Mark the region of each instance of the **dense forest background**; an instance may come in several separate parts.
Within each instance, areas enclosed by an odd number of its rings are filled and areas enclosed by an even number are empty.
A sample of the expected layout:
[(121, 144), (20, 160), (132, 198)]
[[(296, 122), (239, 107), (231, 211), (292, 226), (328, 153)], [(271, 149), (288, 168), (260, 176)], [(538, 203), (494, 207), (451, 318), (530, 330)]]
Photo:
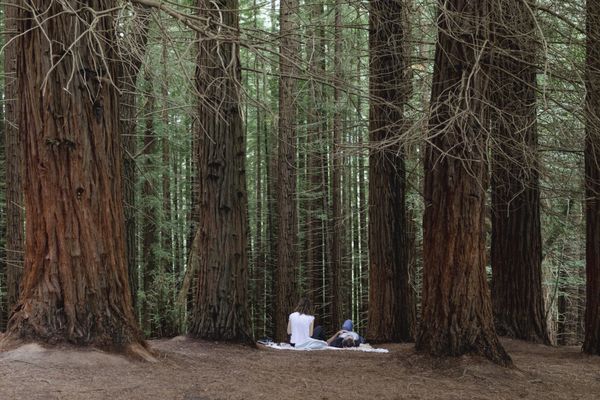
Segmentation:
[[(282, 338), (281, 324), (300, 295), (308, 295), (316, 306), (317, 321), (333, 332), (343, 319), (354, 319), (358, 331), (374, 341), (414, 340), (423, 315), (424, 213), (432, 195), (425, 182), (434, 162), (426, 156), (427, 146), (438, 146), (431, 97), (435, 90), (436, 46), (445, 43), (439, 36), (441, 13), (458, 14), (448, 19), (459, 24), (461, 12), (474, 19), (482, 11), (457, 0), (440, 11), (441, 2), (414, 0), (388, 2), (351, 0), (275, 1), (152, 1), (114, 2), (112, 54), (120, 64), (114, 83), (120, 89), (119, 126), (123, 155), (124, 230), (127, 243), (127, 262), (135, 317), (147, 338), (168, 337), (187, 332), (206, 337), (233, 339), (238, 336)], [(507, 249), (529, 242), (523, 258), (540, 260), (539, 309), (532, 311), (538, 325), (522, 335), (505, 326), (495, 310), (498, 333), (559, 345), (578, 345), (583, 342), (586, 289), (586, 255), (584, 145), (586, 134), (586, 22), (586, 5), (573, 1), (506, 2), (499, 6), (505, 18), (498, 26), (528, 26), (507, 39), (517, 50), (520, 73), (531, 65), (533, 81), (525, 84), (517, 71), (519, 82), (493, 88), (496, 109), (514, 110), (495, 117), (509, 127), (533, 109), (534, 136), (489, 139), (491, 146), (481, 152), (495, 161), (483, 166), (492, 173), (491, 186), (486, 183), (483, 213), (485, 271), (493, 291), (501, 291), (493, 276), (494, 244), (494, 199), (494, 181), (503, 173), (520, 183), (507, 204), (533, 189), (539, 190), (539, 202), (524, 215), (539, 215), (540, 242), (536, 244), (536, 228), (513, 227)], [(25, 71), (23, 57), (16, 62), (19, 29), (8, 5), (2, 15), (3, 32), (2, 117), (0, 236), (0, 330), (4, 329), (16, 300), (24, 265), (24, 228), (28, 213), (21, 190), (26, 169), (22, 134), (15, 128), (22, 119), (13, 109), (19, 96), (16, 71)], [(223, 284), (223, 297), (241, 296), (227, 313), (248, 318), (248, 330), (228, 336), (227, 324), (237, 324), (235, 316), (218, 327), (207, 327), (202, 304), (215, 306), (204, 294), (222, 281), (209, 260), (219, 254), (246, 288)], [(237, 172), (224, 180), (232, 192), (210, 185), (211, 168), (218, 168), (222, 159), (235, 160)], [(231, 205), (222, 198), (237, 195), (248, 200), (233, 217), (223, 217), (220, 210)], [(390, 258), (403, 263), (398, 270), (377, 269)], [(527, 143), (516, 153), (501, 146), (512, 141)], [(535, 279), (525, 282), (519, 293), (536, 292)], [(375, 200), (391, 189), (391, 208)], [(219, 226), (231, 226), (238, 233), (214, 234)], [(211, 141), (228, 150), (209, 150)], [(394, 322), (383, 322), (394, 312)], [(392, 227), (402, 220), (400, 232)]]

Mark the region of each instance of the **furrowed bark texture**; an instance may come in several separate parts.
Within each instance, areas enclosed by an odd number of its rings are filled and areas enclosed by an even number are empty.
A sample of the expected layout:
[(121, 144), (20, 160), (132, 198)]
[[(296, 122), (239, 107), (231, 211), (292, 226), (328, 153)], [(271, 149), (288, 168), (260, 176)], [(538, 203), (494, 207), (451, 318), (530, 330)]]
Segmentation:
[(405, 196), (406, 190), (404, 153), (398, 139), (402, 133), (404, 108), (408, 87), (405, 71), (404, 46), (405, 35), (402, 20), (403, 6), (401, 1), (370, 0), (370, 95), (371, 101), (369, 119), (371, 149), (369, 165), (369, 242), (370, 278), (367, 339), (374, 342), (414, 341), (416, 311), (409, 275)]
[(588, 0), (586, 4), (587, 12), (587, 49), (586, 72), (586, 128), (585, 151), (586, 232), (586, 294), (585, 335), (583, 351), (589, 354), (600, 355), (600, 0)]
[(491, 87), (493, 109), (491, 113), (492, 129), (492, 231), (491, 262), (493, 275), (492, 296), (496, 327), (498, 334), (524, 340), (550, 344), (544, 308), (544, 296), (542, 288), (542, 248), (540, 216), (539, 163), (537, 157), (536, 70), (536, 32), (535, 21), (529, 5), (519, 0), (500, 0), (492, 3), (492, 33), (493, 53), (491, 59)]
[(295, 69), (293, 60), (297, 60), (299, 50), (295, 33), (297, 28), (298, 0), (280, 0), (280, 55), (279, 64), (280, 68), (279, 91), (279, 135), (277, 175), (277, 210), (278, 214), (277, 243), (277, 261), (275, 273), (275, 302), (274, 306), (275, 330), (274, 336), (277, 341), (287, 341), (287, 315), (292, 312), (297, 299), (295, 280), (298, 256), (297, 251), (296, 167), (296, 85), (293, 77)]
[[(197, 4), (202, 14), (227, 26), (219, 33), (228, 37), (228, 41), (202, 40), (199, 46), (198, 64), (196, 80), (198, 93), (202, 96), (199, 102), (199, 116), (196, 135), (199, 151), (197, 184), (199, 189), (196, 198), (200, 224), (197, 228), (191, 250), (190, 262), (196, 265), (191, 269), (197, 271), (197, 280), (191, 317), (190, 333), (195, 336), (209, 339), (245, 341), (251, 339), (249, 314), (247, 308), (247, 284), (248, 279), (247, 238), (248, 233), (247, 210), (247, 196), (245, 176), (245, 143), (239, 96), (241, 77), (239, 58), (238, 35), (239, 21), (237, 0), (227, 0), (215, 1), (199, 0)], [(215, 32), (220, 29), (216, 24), (208, 27)]]
[[(5, 269), (6, 293), (5, 315), (0, 317), (0, 321), (7, 321), (18, 299), (19, 289), (23, 268), (23, 253), (24, 249), (23, 224), (24, 220), (22, 179), (23, 169), (23, 145), (18, 126), (17, 59), (18, 8), (14, 6), (19, 1), (13, 0), (8, 0), (4, 7), (5, 14), (6, 44), (4, 55), (5, 81), (4, 142), (6, 158), (6, 251), (6, 265)], [(4, 327), (2, 322), (0, 329)]]
[(488, 118), (484, 101), (488, 87), (486, 75), (480, 70), (479, 57), (483, 53), (487, 37), (485, 17), (489, 9), (486, 1), (451, 0), (440, 2), (440, 10), (431, 103), (430, 131), (425, 156), (424, 270), (423, 283), (422, 317), (417, 340), (417, 349), (436, 356), (457, 356), (469, 353), (480, 354), (501, 365), (509, 365), (511, 361), (497, 338), (493, 323), (492, 307), (485, 273), (486, 259), (484, 224), (485, 197), (487, 182), (487, 156), (485, 122)]
[[(9, 323), (9, 336), (51, 342), (67, 341), (72, 343), (118, 349), (141, 343), (132, 308), (126, 264), (121, 181), (122, 166), (119, 130), (119, 100), (116, 89), (111, 80), (117, 73), (114, 48), (114, 20), (110, 14), (95, 20), (92, 12), (80, 8), (79, 2), (69, 2), (76, 13), (66, 13), (62, 2), (47, 0), (26, 0), (20, 15), (20, 31), (25, 32), (21, 38), (18, 53), (20, 108), (20, 134), (24, 142), (26, 167), (24, 173), (25, 203), (28, 214), (26, 233), (25, 269), (20, 300)], [(90, 10), (101, 12), (115, 7), (117, 2), (109, 0), (92, 0), (85, 3)], [(91, 33), (84, 33), (93, 22), (95, 41)], [(44, 18), (35, 14), (43, 10)]]

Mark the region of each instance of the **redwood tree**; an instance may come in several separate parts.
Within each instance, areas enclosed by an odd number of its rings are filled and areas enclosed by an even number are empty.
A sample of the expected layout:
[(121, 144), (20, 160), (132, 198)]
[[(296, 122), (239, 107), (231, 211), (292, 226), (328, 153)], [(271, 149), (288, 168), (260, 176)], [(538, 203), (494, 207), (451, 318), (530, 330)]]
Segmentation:
[(372, 341), (386, 342), (393, 341), (412, 341), (414, 337), (416, 311), (410, 281), (407, 248), (405, 194), (406, 190), (405, 169), (402, 146), (399, 139), (402, 132), (403, 112), (408, 89), (403, 40), (405, 36), (402, 20), (403, 6), (402, 1), (370, 0), (370, 34), (369, 38), (370, 60), (370, 100), (369, 129), (372, 149), (369, 159), (369, 240), (370, 279), (367, 338)]
[(493, 276), (492, 295), (496, 329), (500, 335), (549, 344), (549, 340), (544, 309), (544, 295), (542, 289), (542, 253), (540, 215), (540, 196), (537, 154), (536, 75), (536, 31), (535, 20), (527, 4), (519, 0), (494, 1), (491, 20), (493, 52), (491, 59), (491, 102), (494, 106), (491, 115), (493, 138), (492, 157), (492, 231), (491, 260)]
[[(20, 299), (9, 324), (8, 337), (53, 342), (65, 341), (120, 350), (128, 349), (142, 353), (140, 334), (134, 317), (129, 288), (126, 262), (121, 180), (122, 164), (119, 131), (119, 98), (113, 78), (117, 77), (115, 42), (115, 22), (111, 11), (117, 6), (115, 0), (89, 0), (84, 8), (72, 7), (66, 12), (65, 3), (52, 0), (25, 0), (20, 11), (20, 39), (18, 53), (18, 76), (20, 100), (19, 128), (25, 151), (24, 170), (25, 205), (28, 213), (26, 232), (25, 268)], [(44, 10), (43, 18), (35, 14)]]
[(587, 30), (586, 90), (586, 113), (585, 163), (586, 225), (586, 295), (585, 336), (583, 351), (589, 354), (600, 355), (600, 0), (588, 0), (586, 4), (587, 18), (586, 24)]
[(247, 308), (247, 281), (248, 277), (247, 238), (248, 231), (246, 178), (245, 173), (245, 142), (241, 116), (240, 97), (241, 68), (239, 60), (239, 20), (237, 0), (222, 0), (216, 1), (198, 0), (197, 6), (201, 14), (211, 21), (209, 30), (221, 38), (200, 41), (196, 74), (196, 88), (200, 96), (198, 108), (198, 119), (195, 132), (198, 152), (196, 182), (198, 190), (196, 198), (199, 222), (190, 251), (190, 267), (197, 275), (189, 333), (198, 337), (225, 340), (247, 340), (251, 339), (249, 314)]
[(297, 239), (296, 179), (296, 99), (297, 94), (294, 73), (299, 50), (296, 34), (297, 30), (298, 0), (280, 0), (280, 48), (279, 65), (280, 69), (279, 88), (279, 134), (277, 172), (277, 211), (278, 215), (277, 240), (277, 263), (275, 269), (275, 296), (274, 303), (275, 340), (282, 341), (287, 340), (287, 316), (293, 309), (296, 298), (295, 287), (295, 276), (298, 257), (296, 247)]
[(493, 323), (492, 308), (485, 271), (486, 255), (484, 224), (487, 175), (486, 91), (488, 78), (480, 67), (479, 56), (485, 55), (487, 40), (485, 17), (489, 10), (489, 1), (450, 0), (439, 2), (438, 37), (436, 48), (431, 104), (430, 132), (425, 151), (424, 273), (423, 282), (422, 318), (417, 339), (417, 349), (438, 356), (457, 356), (467, 353), (481, 354), (499, 364), (508, 365), (511, 361), (498, 340)]

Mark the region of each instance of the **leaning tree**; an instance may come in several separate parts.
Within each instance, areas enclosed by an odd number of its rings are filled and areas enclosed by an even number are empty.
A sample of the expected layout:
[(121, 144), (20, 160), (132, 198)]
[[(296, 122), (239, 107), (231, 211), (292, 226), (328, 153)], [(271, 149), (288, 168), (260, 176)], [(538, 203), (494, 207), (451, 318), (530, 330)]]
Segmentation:
[(118, 58), (114, 47), (116, 0), (91, 0), (85, 3), (63, 0), (26, 0), (21, 4), (19, 19), (20, 38), (18, 48), (18, 91), (20, 98), (19, 128), (24, 147), (24, 194), (27, 213), (25, 263), (20, 299), (9, 322), (8, 338), (53, 342), (68, 342), (147, 355), (132, 309), (126, 262), (121, 178), (122, 164), (119, 131), (119, 98), (116, 83)]
[(488, 78), (480, 62), (487, 50), (486, 16), (489, 9), (489, 1), (452, 0), (440, 2), (440, 9), (431, 102), (430, 132), (425, 151), (424, 269), (423, 276), (422, 318), (417, 339), (417, 349), (438, 356), (456, 356), (468, 353), (480, 354), (501, 365), (509, 365), (511, 361), (498, 339), (493, 323), (492, 308), (486, 276), (486, 253), (484, 224), (487, 178), (487, 111), (486, 102)]

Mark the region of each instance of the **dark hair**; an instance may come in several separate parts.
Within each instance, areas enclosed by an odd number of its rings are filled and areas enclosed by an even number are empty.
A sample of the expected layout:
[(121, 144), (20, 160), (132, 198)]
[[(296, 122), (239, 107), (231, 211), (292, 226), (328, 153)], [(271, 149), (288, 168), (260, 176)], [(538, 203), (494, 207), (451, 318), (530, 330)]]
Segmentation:
[(342, 341), (342, 347), (344, 348), (351, 347), (355, 347), (355, 341), (351, 336), (347, 337)]
[(301, 298), (297, 305), (295, 309), (295, 311), (301, 313), (299, 314), (312, 315), (313, 313), (313, 307), (311, 302), (309, 298), (305, 297), (304, 297), (302, 298)]

